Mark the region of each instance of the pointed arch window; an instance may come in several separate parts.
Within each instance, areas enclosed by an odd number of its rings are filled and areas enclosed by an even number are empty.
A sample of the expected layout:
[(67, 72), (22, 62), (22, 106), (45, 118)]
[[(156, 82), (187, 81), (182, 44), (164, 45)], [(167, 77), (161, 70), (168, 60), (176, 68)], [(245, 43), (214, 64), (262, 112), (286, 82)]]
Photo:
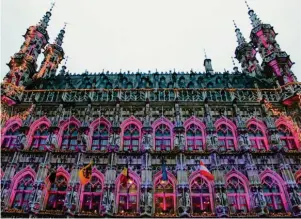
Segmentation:
[(188, 126), (186, 130), (187, 145), (187, 149), (190, 151), (197, 150), (202, 150), (203, 148), (204, 139), (203, 136), (201, 127), (200, 127), (195, 124), (192, 124)]
[(171, 149), (171, 134), (170, 129), (167, 125), (163, 124), (161, 124), (157, 126), (155, 132), (155, 150), (158, 151), (170, 151)]
[(268, 206), (270, 212), (285, 212), (284, 203), (284, 194), (283, 194), (279, 184), (276, 180), (269, 176), (267, 176), (262, 179), (263, 191), (265, 197), (267, 202), (267, 206)]
[(85, 185), (84, 184), (83, 193), (82, 211), (88, 212), (86, 211), (96, 212), (100, 213), (101, 207), (101, 203), (103, 195), (103, 186), (102, 182), (97, 176), (93, 175), (89, 183)]
[(237, 177), (233, 176), (227, 180), (227, 182), (226, 187), (228, 200), (231, 213), (236, 213), (247, 212), (248, 210), (248, 198), (247, 189), (245, 185), (242, 180)]
[(60, 176), (56, 176), (55, 182), (50, 185), (50, 189), (48, 194), (48, 198), (46, 208), (48, 210), (63, 210), (65, 197), (66, 197), (68, 180), (62, 175), (58, 175)]
[(92, 140), (92, 150), (97, 150), (104, 151), (106, 150), (109, 143), (108, 144), (109, 135), (109, 131), (108, 127), (104, 124), (101, 123), (97, 128), (95, 128), (93, 133)]
[(248, 132), (251, 143), (251, 147), (259, 151), (266, 150), (267, 148), (267, 141), (262, 129), (259, 126), (255, 124), (250, 124), (248, 127)]
[(280, 138), (280, 139), (284, 145), (286, 147), (290, 150), (295, 150), (297, 149), (295, 139), (290, 129), (286, 126), (282, 124), (277, 127), (279, 132)]
[(139, 142), (140, 132), (138, 126), (137, 126), (134, 124), (130, 124), (125, 128), (124, 132), (123, 141), (123, 150), (126, 151), (138, 151), (139, 147)]
[(212, 212), (211, 205), (211, 196), (209, 188), (210, 185), (201, 177), (199, 175), (198, 177), (194, 179), (191, 183), (190, 187), (191, 191), (192, 211), (195, 214), (201, 214), (204, 212)]
[(16, 188), (14, 192), (15, 196), (14, 195), (14, 200), (12, 206), (12, 208), (21, 209), (25, 210), (29, 207), (29, 203), (33, 190), (34, 178), (29, 174), (27, 174), (21, 179)]
[(166, 182), (160, 179), (155, 183), (155, 192), (154, 196), (155, 206), (155, 213), (159, 215), (170, 214), (176, 213), (175, 212), (176, 202), (175, 187), (172, 181), (169, 178)]
[(222, 124), (217, 127), (218, 138), (219, 142), (219, 146), (222, 152), (223, 151), (234, 151), (235, 149), (235, 138), (234, 134), (232, 130), (229, 126), (230, 125)]
[(45, 124), (41, 124), (35, 131), (33, 137), (31, 145), (31, 150), (36, 150), (45, 151), (46, 149), (46, 140), (49, 134), (48, 128), (50, 128)]
[(20, 130), (20, 125), (16, 124), (14, 124), (7, 130), (3, 138), (2, 144), (1, 147), (3, 148), (12, 149), (16, 147), (17, 137), (20, 133), (19, 128)]
[(118, 190), (118, 194), (117, 198), (118, 202), (118, 213), (130, 212), (133, 213), (138, 212), (138, 205), (139, 195), (138, 197), (139, 191), (138, 184), (135, 180), (130, 177), (129, 178), (126, 184), (120, 183)]
[(62, 140), (62, 144), (61, 148), (64, 150), (78, 151), (83, 150), (84, 150), (84, 146), (80, 144), (81, 142), (78, 128), (76, 124), (70, 123), (69, 123), (63, 132)]

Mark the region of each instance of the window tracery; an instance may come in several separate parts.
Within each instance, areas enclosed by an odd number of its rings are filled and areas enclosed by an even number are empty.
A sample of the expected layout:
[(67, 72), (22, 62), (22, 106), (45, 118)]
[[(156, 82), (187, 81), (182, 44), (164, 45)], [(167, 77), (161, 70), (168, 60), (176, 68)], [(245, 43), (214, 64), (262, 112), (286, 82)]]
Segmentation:
[(49, 134), (48, 127), (49, 129), (49, 126), (45, 124), (41, 123), (43, 124), (39, 125), (37, 129), (35, 130), (32, 138), (31, 147), (30, 146), (31, 150), (37, 149), (35, 150), (45, 151), (47, 146), (46, 145), (46, 141)]
[(266, 150), (268, 149), (266, 136), (265, 136), (263, 131), (261, 127), (259, 125), (255, 124), (250, 124), (248, 127), (248, 132), (251, 143), (251, 147), (255, 149), (260, 151), (262, 150)]
[(235, 149), (235, 138), (234, 134), (232, 130), (229, 126), (230, 125), (224, 124), (220, 124), (217, 128), (218, 138), (220, 150), (225, 151), (234, 151)]
[(84, 185), (83, 192), (82, 207), (82, 211), (91, 211), (95, 213), (100, 213), (101, 209), (101, 205), (103, 194), (103, 184), (99, 177), (98, 177), (95, 175), (93, 175), (90, 182), (88, 184)]
[(263, 192), (267, 202), (267, 206), (270, 212), (285, 212), (284, 201), (283, 199), (284, 195), (277, 180), (276, 180), (270, 176), (266, 176), (262, 179), (263, 191)]
[(187, 146), (187, 150), (191, 151), (195, 150), (199, 150), (204, 149), (203, 146), (204, 144), (203, 131), (200, 126), (199, 126), (195, 124), (190, 124), (186, 129)]
[(131, 177), (129, 177), (126, 184), (124, 184), (120, 182), (118, 190), (118, 199), (117, 197), (118, 203), (118, 213), (120, 213), (129, 212), (134, 213), (138, 211), (138, 205), (139, 195), (138, 197), (139, 192), (138, 183)]
[(168, 181), (164, 181), (160, 179), (159, 178), (155, 184), (155, 191), (154, 195), (155, 209), (155, 213), (161, 215), (159, 214), (164, 214), (166, 213), (171, 214), (175, 213), (175, 205), (176, 207), (175, 200), (176, 202), (175, 188), (174, 183), (168, 177)]
[(67, 191), (67, 187), (68, 181), (65, 176), (61, 175), (57, 176), (56, 177), (55, 182), (50, 185), (50, 189), (48, 193), (48, 198), (46, 206), (47, 211), (48, 210), (63, 210), (64, 204), (65, 199)]
[(283, 124), (281, 124), (277, 127), (279, 132), (280, 138), (280, 139), (285, 147), (286, 147), (290, 150), (296, 150), (297, 148), (295, 140), (295, 138), (292, 133), (290, 129), (285, 125)]
[(138, 151), (139, 149), (139, 145), (140, 131), (138, 127), (134, 124), (130, 124), (125, 128), (123, 138), (123, 150), (126, 151)]
[(193, 213), (197, 213), (200, 214), (204, 212), (212, 212), (211, 205), (211, 196), (209, 186), (210, 186), (209, 183), (200, 176), (197, 176), (191, 183), (190, 188), (191, 192), (192, 210)]
[(12, 149), (16, 147), (17, 139), (17, 138), (20, 133), (19, 129), (20, 127), (20, 125), (18, 124), (13, 124), (6, 132), (4, 136), (3, 137), (2, 143), (1, 147), (3, 148)]
[(109, 129), (105, 124), (101, 123), (96, 127), (93, 132), (92, 141), (92, 150), (97, 150), (104, 151), (106, 150), (109, 143)]
[(171, 144), (171, 133), (170, 129), (167, 125), (163, 124), (161, 124), (157, 126), (155, 130), (155, 150), (158, 151), (169, 151), (172, 149)]
[(81, 144), (81, 141), (79, 133), (78, 126), (77, 125), (73, 123), (69, 123), (65, 128), (63, 131), (62, 138), (62, 144), (61, 146), (62, 150), (69, 150), (76, 151), (85, 150), (84, 145)]
[(14, 192), (14, 197), (13, 201), (12, 208), (18, 209), (27, 210), (29, 206), (29, 202), (31, 197), (32, 192), (33, 194), (33, 189), (34, 179), (30, 174), (26, 174), (20, 181), (17, 186)]
[(228, 179), (226, 184), (227, 194), (230, 210), (231, 213), (236, 213), (247, 212), (248, 210), (248, 203), (247, 199), (249, 198), (248, 195), (246, 187), (243, 181), (239, 178), (235, 176), (233, 176)]

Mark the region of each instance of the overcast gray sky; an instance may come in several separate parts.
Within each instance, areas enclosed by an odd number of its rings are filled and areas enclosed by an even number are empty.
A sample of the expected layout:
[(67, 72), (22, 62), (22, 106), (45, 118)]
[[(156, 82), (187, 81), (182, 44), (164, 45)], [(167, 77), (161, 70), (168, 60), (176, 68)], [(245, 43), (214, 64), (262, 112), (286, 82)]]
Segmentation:
[[(71, 72), (81, 73), (87, 70), (91, 72), (111, 71), (115, 72), (124, 71), (146, 71), (150, 70), (167, 71), (175, 69), (179, 71), (188, 71), (192, 70), (203, 71), (204, 48), (211, 59), (215, 71), (232, 70), (233, 66), (231, 59), (237, 46), (233, 23), (234, 19), (245, 37), (249, 39), (251, 27), (244, 0), (104, 0), (57, 0), (52, 15), (48, 31), (52, 43), (65, 22), (68, 22), (63, 47), (66, 54), (70, 57), (67, 64), (67, 69)], [(279, 34), (276, 39), (282, 49), (286, 51), (296, 63), (292, 69), (301, 82), (301, 0), (248, 0), (249, 4), (255, 11), (264, 23), (270, 23)], [(8, 71), (6, 64), (14, 53), (18, 51), (24, 40), (22, 36), (30, 25), (35, 25), (49, 8), (52, 1), (48, 0), (1, 0), (1, 79)], [(41, 53), (40, 62), (43, 56)]]

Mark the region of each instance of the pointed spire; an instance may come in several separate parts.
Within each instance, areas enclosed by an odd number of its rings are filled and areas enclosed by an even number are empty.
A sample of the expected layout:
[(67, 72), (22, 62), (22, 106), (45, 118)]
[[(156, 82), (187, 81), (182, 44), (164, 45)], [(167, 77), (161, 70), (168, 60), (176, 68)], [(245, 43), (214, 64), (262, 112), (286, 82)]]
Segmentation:
[(205, 61), (204, 59), (204, 65), (206, 73), (213, 73), (214, 72), (212, 67), (211, 60), (212, 59), (208, 58), (206, 52), (204, 48)]
[(207, 56), (205, 48), (204, 51), (205, 59), (207, 59)]
[(62, 46), (64, 36), (65, 32), (65, 29), (67, 24), (65, 21), (64, 26), (60, 31), (60, 32), (55, 40), (55, 42), (54, 43), (59, 46)]
[(233, 21), (234, 25), (237, 38), (237, 41), (239, 46), (243, 44), (244, 43), (246, 43), (246, 41), (240, 30), (237, 26), (234, 20)]
[(261, 21), (257, 16), (253, 9), (250, 8), (246, 0), (245, 2), (246, 4), (248, 9), (248, 13), (250, 17), (251, 23), (253, 27), (254, 28), (260, 25), (261, 23)]
[(233, 68), (234, 72), (238, 72), (238, 68), (235, 63), (234, 57), (231, 57), (232, 61), (234, 67)]
[(39, 26), (43, 28), (44, 29), (46, 29), (50, 20), (51, 15), (52, 15), (51, 13), (53, 9), (53, 8), (55, 5), (55, 3), (51, 3), (51, 7), (49, 11), (46, 12), (46, 13), (40, 21), (38, 25)]

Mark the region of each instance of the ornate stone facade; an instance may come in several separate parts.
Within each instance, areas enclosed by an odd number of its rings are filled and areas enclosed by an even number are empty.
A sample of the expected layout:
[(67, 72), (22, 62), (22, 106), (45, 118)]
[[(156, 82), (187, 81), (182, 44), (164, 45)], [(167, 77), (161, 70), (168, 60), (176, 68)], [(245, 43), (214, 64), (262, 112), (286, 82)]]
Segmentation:
[[(166, 73), (150, 72), (125, 73), (69, 74), (64, 66), (59, 74), (55, 75), (58, 64), (65, 54), (61, 48), (65, 30), (61, 31), (55, 43), (48, 46), (45, 55), (57, 48), (58, 59), (43, 60), (53, 68), (42, 67), (38, 72), (29, 74), (25, 89), (20, 92), (7, 93), (7, 80), (12, 85), (12, 75), (7, 75), (1, 101), (12, 106), (4, 108), (11, 117), (1, 121), (1, 217), (155, 217), (248, 217), (267, 216), (274, 217), (301, 216), (301, 170), (300, 111), (300, 82), (283, 80), (283, 75), (277, 75), (283, 63), (274, 68), (276, 77), (272, 76), (259, 66), (256, 59), (254, 45), (261, 47), (265, 58), (270, 46), (264, 47), (265, 43), (252, 35), (252, 43), (247, 43), (237, 27), (236, 32), (239, 45), (236, 49), (236, 55), (244, 70), (239, 72), (237, 66), (233, 72), (214, 73), (210, 58), (204, 61), (206, 73), (192, 72), (188, 73), (174, 72)], [(77, 172), (92, 160), (94, 161), (91, 181), (86, 185), (81, 185)], [(213, 182), (200, 174), (199, 160), (202, 160), (215, 177)], [(258, 27), (265, 28), (251, 9), (250, 14), (254, 34)], [(129, 178), (126, 185), (120, 182), (121, 172), (127, 165)], [(166, 165), (168, 181), (162, 180), (162, 162)], [(54, 171), (56, 176), (54, 182), (49, 181), (49, 177)], [(287, 73), (291, 65), (286, 65), (287, 74), (291, 77), (293, 73)], [(270, 32), (272, 41), (275, 46), (274, 35)], [(30, 107), (30, 113), (22, 113)], [(277, 52), (276, 46), (270, 53)], [(294, 116), (292, 121), (288, 115)]]

